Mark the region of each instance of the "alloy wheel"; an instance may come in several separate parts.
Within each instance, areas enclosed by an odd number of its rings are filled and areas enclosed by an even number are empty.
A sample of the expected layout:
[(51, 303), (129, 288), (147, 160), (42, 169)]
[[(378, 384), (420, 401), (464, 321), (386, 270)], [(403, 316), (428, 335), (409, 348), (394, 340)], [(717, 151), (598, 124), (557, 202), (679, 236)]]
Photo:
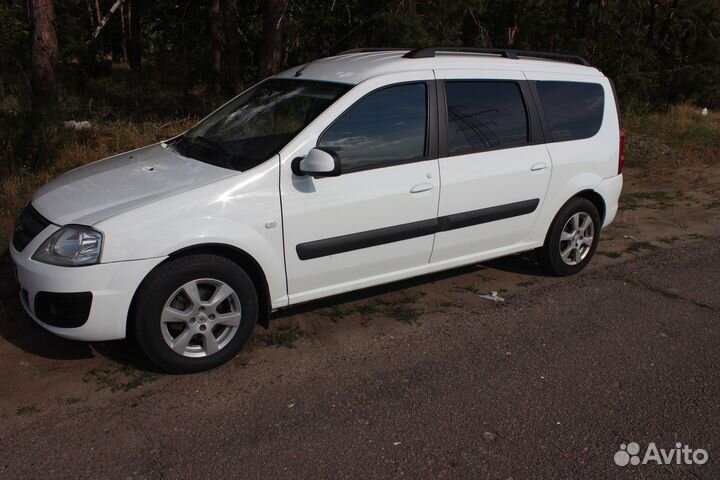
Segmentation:
[(578, 212), (570, 217), (563, 228), (560, 238), (559, 246), (561, 258), (565, 264), (573, 266), (582, 262), (587, 256), (592, 248), (595, 232), (595, 226), (591, 216), (585, 212)]
[(164, 341), (174, 352), (185, 357), (198, 358), (213, 355), (228, 345), (237, 332), (242, 318), (241, 304), (237, 294), (228, 284), (216, 279), (204, 278), (187, 282), (175, 291), (166, 302), (161, 315), (161, 330)]

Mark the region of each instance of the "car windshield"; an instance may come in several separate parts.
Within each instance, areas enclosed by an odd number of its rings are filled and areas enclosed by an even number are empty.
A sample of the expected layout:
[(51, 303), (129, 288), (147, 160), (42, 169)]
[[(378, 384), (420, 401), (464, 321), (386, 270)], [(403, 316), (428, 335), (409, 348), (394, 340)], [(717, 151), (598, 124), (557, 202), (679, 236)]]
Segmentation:
[(171, 147), (181, 155), (226, 168), (242, 171), (255, 167), (277, 153), (308, 124), (349, 89), (351, 85), (295, 79), (270, 79), (259, 84), (235, 98), (195, 126), (172, 143)]

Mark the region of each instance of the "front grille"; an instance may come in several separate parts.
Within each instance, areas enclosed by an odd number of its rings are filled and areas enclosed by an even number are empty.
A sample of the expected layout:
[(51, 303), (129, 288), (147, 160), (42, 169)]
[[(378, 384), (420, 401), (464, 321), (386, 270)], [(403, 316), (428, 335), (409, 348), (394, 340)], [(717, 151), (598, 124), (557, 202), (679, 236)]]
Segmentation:
[(13, 234), (12, 241), (13, 247), (18, 251), (24, 250), (31, 241), (51, 223), (36, 211), (29, 203), (21, 214), (17, 221)]

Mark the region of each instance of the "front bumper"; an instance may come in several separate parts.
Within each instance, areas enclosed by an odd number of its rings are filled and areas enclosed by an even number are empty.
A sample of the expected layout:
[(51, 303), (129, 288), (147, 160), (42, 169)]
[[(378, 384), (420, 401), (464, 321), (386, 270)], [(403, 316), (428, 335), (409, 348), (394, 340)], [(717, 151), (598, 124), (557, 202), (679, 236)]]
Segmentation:
[[(156, 266), (163, 261), (165, 257), (74, 267), (55, 266), (35, 261), (30, 258), (40, 242), (50, 233), (44, 232), (37, 237), (21, 252), (10, 246), (11, 256), (16, 266), (21, 302), (24, 308), (34, 321), (49, 331), (65, 338), (87, 341), (105, 341), (125, 338), (128, 313), (132, 299), (137, 288), (148, 273)], [(91, 293), (90, 307), (86, 320), (76, 327), (59, 327), (63, 324), (62, 309), (52, 309), (58, 314), (53, 320), (54, 326), (41, 321), (39, 317), (48, 318), (44, 312), (36, 312), (36, 308), (41, 309), (47, 307), (47, 298), (36, 298), (39, 292), (47, 292), (51, 294), (66, 294)], [(67, 299), (73, 295), (50, 295), (51, 298)]]

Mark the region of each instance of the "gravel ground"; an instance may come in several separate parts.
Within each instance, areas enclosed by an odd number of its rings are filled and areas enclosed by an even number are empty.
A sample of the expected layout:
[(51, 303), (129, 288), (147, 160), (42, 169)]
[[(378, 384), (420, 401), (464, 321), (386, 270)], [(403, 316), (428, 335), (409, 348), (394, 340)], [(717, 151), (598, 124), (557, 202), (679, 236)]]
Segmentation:
[[(101, 385), (95, 394), (74, 400), (71, 394), (38, 411), (0, 417), (0, 478), (453, 478), (717, 478), (720, 474), (720, 301), (716, 289), (720, 259), (720, 244), (712, 239), (693, 242), (693, 248), (672, 248), (635, 260), (525, 289), (499, 305), (485, 300), (423, 314), (415, 324), (388, 329), (375, 328), (372, 335), (354, 336), (355, 325), (316, 338), (304, 339), (294, 349), (252, 348), (230, 364), (211, 372), (186, 377), (156, 376), (151, 372), (139, 377), (141, 386), (117, 393), (92, 376), (85, 383)], [(708, 451), (709, 459), (704, 465), (660, 465), (616, 466), (612, 456), (628, 441), (670, 450), (677, 442)], [(56, 380), (74, 369), (71, 359), (52, 374)]]

